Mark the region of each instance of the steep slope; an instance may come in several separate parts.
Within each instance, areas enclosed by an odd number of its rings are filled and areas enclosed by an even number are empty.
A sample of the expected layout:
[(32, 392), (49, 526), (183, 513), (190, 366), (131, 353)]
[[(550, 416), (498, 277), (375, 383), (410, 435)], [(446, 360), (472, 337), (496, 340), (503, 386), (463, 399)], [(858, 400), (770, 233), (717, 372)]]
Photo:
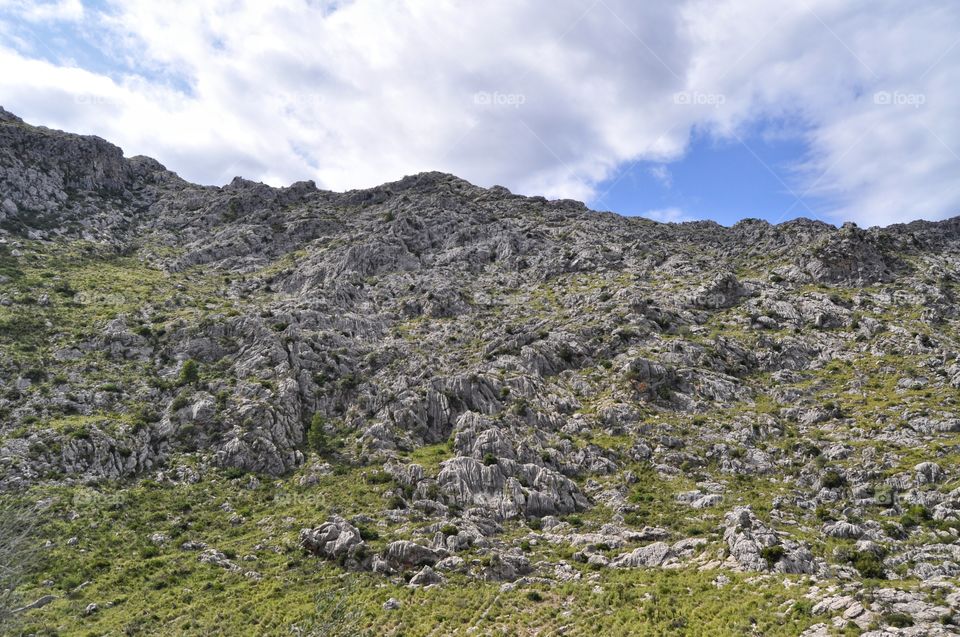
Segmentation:
[[(336, 620), (353, 631), (447, 634), (473, 625), (479, 630), (628, 633), (789, 634), (914, 623), (918, 634), (950, 633), (960, 604), (957, 467), (957, 284), (960, 220), (867, 229), (800, 220), (777, 225), (750, 219), (728, 229), (709, 222), (670, 225), (587, 210), (583, 205), (476, 187), (449, 174), (425, 173), (368, 190), (334, 194), (305, 181), (280, 190), (238, 178), (223, 188), (190, 185), (149, 158), (131, 158), (105, 141), (33, 127), (0, 109), (0, 485), (8, 498), (38, 507), (40, 542), (50, 540), (18, 592), (27, 600), (55, 593), (52, 604), (19, 614), (32, 627), (57, 625), (60, 632), (206, 632), (220, 623), (209, 602), (245, 603), (235, 630), (283, 634)], [(331, 601), (310, 601), (332, 574), (361, 584), (344, 592), (356, 614), (330, 619)], [(448, 608), (457, 591), (476, 591), (457, 611)]]

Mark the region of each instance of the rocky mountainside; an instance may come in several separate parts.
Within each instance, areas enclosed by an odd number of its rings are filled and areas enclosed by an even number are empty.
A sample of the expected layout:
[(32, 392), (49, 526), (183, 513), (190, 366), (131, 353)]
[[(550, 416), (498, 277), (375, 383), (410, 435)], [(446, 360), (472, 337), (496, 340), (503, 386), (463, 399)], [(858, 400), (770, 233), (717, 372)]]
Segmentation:
[(957, 288), (960, 274), (960, 219), (867, 229), (811, 221), (665, 224), (591, 211), (578, 202), (518, 196), (501, 187), (480, 188), (448, 174), (424, 173), (368, 190), (329, 193), (306, 181), (281, 189), (237, 178), (224, 188), (191, 185), (150, 158), (128, 158), (106, 141), (35, 127), (0, 109), (0, 487), (3, 499), (36, 521), (33, 554), (22, 564), (13, 619), (29, 634), (468, 634), (955, 634), (960, 620), (960, 434)]

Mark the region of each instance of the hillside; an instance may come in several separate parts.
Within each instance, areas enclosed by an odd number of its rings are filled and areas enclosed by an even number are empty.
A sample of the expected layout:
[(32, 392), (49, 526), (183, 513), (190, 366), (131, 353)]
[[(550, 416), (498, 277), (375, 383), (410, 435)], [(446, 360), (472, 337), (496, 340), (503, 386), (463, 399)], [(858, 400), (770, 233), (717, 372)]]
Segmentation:
[(958, 303), (960, 218), (870, 229), (814, 221), (664, 224), (589, 210), (580, 202), (518, 196), (501, 187), (480, 188), (449, 174), (423, 173), (368, 190), (329, 193), (306, 181), (279, 189), (238, 178), (222, 188), (189, 184), (151, 158), (129, 158), (105, 140), (34, 127), (0, 108), (0, 496), (5, 507), (33, 524), (10, 607), (45, 602), (13, 614), (25, 635), (215, 634), (936, 635), (960, 633), (960, 449)]

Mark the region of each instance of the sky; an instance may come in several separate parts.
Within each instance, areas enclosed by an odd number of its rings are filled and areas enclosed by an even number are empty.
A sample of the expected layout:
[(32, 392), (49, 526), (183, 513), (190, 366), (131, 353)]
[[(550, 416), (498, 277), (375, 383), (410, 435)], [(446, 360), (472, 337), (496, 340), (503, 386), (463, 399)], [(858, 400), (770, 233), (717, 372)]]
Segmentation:
[(46, 0), (0, 0), (0, 105), (31, 123), (103, 137), (122, 147), (126, 155), (148, 154), (190, 181), (221, 186), (237, 175), (279, 186), (308, 178), (331, 191), (369, 187), (427, 170), (450, 172), (481, 186), (504, 185), (515, 193), (582, 200), (592, 208), (677, 222), (709, 218), (727, 226), (749, 216), (778, 222), (800, 217), (871, 226), (960, 215), (960, 2), (953, 0), (794, 0), (788, 3), (765, 0), (258, 0)]

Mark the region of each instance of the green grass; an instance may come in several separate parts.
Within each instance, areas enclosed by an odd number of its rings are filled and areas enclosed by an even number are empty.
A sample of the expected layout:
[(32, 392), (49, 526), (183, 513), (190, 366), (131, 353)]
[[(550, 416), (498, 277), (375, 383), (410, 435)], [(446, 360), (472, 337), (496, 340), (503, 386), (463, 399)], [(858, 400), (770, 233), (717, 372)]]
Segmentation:
[[(333, 506), (345, 513), (364, 511), (369, 503), (356, 492), (361, 486), (354, 476), (338, 476), (315, 487), (284, 495), (269, 484), (251, 492), (231, 482), (209, 479), (195, 485), (161, 485), (147, 481), (126, 490), (47, 488), (30, 494), (53, 499), (43, 515), (42, 535), (56, 544), (44, 553), (22, 595), (28, 600), (50, 592), (59, 598), (50, 605), (27, 614), (24, 631), (42, 635), (165, 634), (286, 635), (292, 626), (320, 625), (335, 615), (331, 607), (343, 594), (350, 613), (339, 621), (357, 634), (439, 635), (464, 634), (474, 625), (482, 633), (524, 634), (537, 630), (549, 635), (566, 625), (569, 634), (650, 635), (738, 635), (754, 629), (770, 635), (792, 635), (813, 621), (803, 614), (780, 619), (775, 610), (801, 590), (783, 588), (778, 577), (755, 583), (733, 574), (733, 583), (719, 590), (712, 583), (715, 573), (691, 571), (604, 571), (599, 580), (501, 591), (499, 583), (470, 580), (453, 574), (445, 587), (413, 591), (398, 581), (372, 575), (349, 573), (302, 553), (295, 542), (299, 527), (318, 523)], [(236, 574), (198, 561), (198, 553), (178, 548), (187, 539), (206, 542), (234, 560), (243, 569)], [(247, 521), (236, 526), (220, 507), (226, 501)], [(381, 605), (391, 596), (402, 602), (399, 611), (384, 611)], [(171, 541), (157, 547), (148, 538), (159, 531)], [(100, 611), (84, 617), (84, 610), (89, 603), (97, 603)], [(253, 569), (263, 576), (258, 582), (242, 574)], [(78, 537), (77, 546), (67, 546), (68, 537)], [(66, 515), (71, 510), (80, 514), (75, 520)], [(244, 561), (245, 555), (256, 555), (256, 561)]]

